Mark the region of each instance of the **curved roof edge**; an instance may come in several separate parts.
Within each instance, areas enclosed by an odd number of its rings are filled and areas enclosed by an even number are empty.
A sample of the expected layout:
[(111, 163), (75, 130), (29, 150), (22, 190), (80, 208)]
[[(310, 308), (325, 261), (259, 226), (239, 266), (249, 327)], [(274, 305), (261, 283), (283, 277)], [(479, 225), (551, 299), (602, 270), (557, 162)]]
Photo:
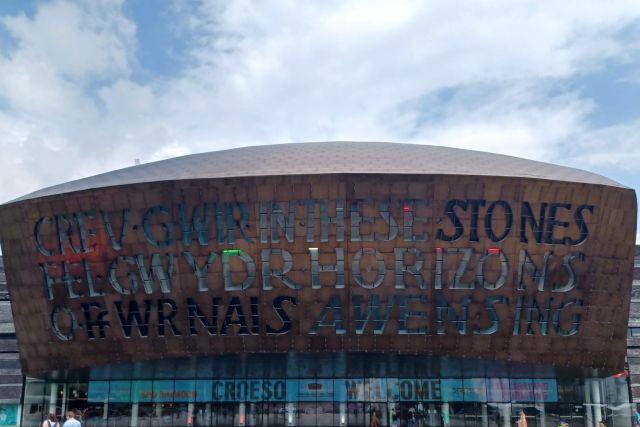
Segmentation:
[(253, 146), (194, 154), (129, 167), (44, 188), (8, 202), (12, 203), (36, 198), (106, 187), (139, 183), (194, 179), (250, 177), (278, 175), (357, 174), (403, 174), (464, 175), (529, 178), (602, 185), (624, 188), (628, 187), (600, 175), (583, 170), (510, 156), (463, 149), (416, 144), (377, 142), (332, 141), (333, 142), (295, 143)]

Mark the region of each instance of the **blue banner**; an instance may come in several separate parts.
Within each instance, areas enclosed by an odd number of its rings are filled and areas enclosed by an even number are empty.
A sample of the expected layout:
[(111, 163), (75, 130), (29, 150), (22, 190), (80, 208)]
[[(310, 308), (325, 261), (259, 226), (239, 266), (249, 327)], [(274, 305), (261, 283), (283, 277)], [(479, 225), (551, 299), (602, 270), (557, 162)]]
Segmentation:
[(491, 378), (486, 380), (487, 384), (487, 397), (488, 401), (495, 402), (510, 402), (511, 399), (510, 394), (510, 383), (508, 378)]
[(175, 380), (175, 384), (173, 390), (173, 402), (192, 402), (196, 401), (197, 392), (196, 389), (196, 380)]
[(486, 383), (484, 378), (472, 378), (463, 380), (464, 392), (464, 400), (468, 402), (486, 402), (487, 398)]
[(464, 401), (464, 387), (462, 379), (440, 379), (441, 387), (441, 397), (442, 401), (449, 402), (460, 401)]
[(87, 398), (89, 402), (97, 402), (104, 403), (108, 401), (109, 381), (89, 381), (88, 386), (88, 398)]
[[(236, 380), (230, 379), (228, 380), (219, 380), (211, 381), (212, 395), (211, 400), (225, 402), (245, 401), (252, 402), (262, 401), (269, 402), (285, 401), (288, 397), (288, 388), (294, 386), (292, 382), (297, 380), (286, 380), (281, 379), (265, 380), (256, 379)], [(297, 382), (295, 385), (297, 389)]]
[(131, 381), (121, 380), (114, 381), (109, 381), (109, 402), (114, 403), (127, 403), (131, 402)]
[(537, 401), (544, 402), (557, 402), (557, 383), (555, 379), (510, 379), (510, 396), (512, 401), (529, 402), (533, 402)]
[(195, 385), (196, 389), (196, 397), (195, 402), (210, 402), (212, 399), (212, 380), (197, 380)]
[(368, 400), (374, 402), (383, 402), (387, 400), (387, 383), (385, 378), (372, 378), (368, 379), (365, 379), (365, 397), (368, 397)]
[(154, 402), (153, 380), (139, 380), (132, 382), (132, 403), (143, 403)]
[(439, 401), (441, 398), (440, 380), (436, 379), (399, 379), (395, 382), (391, 378), (387, 382), (391, 397), (394, 400), (407, 401)]
[[(317, 379), (313, 380), (303, 379), (298, 380), (297, 395), (297, 401), (334, 401), (334, 387), (333, 380), (329, 379)], [(289, 390), (289, 380), (287, 383), (288, 396), (294, 396), (293, 390)]]
[(19, 405), (15, 404), (0, 404), (0, 426), (13, 426), (18, 425), (18, 415)]
[(271, 380), (253, 379), (200, 380), (190, 379), (180, 380), (88, 381), (88, 401), (93, 402), (133, 403), (198, 402), (377, 402), (395, 401), (416, 402), (438, 401), (447, 402), (558, 402), (557, 383), (555, 379), (507, 378), (447, 378), (443, 379), (431, 378), (416, 379), (406, 378), (373, 378), (361, 379), (338, 378), (334, 379), (275, 379)]

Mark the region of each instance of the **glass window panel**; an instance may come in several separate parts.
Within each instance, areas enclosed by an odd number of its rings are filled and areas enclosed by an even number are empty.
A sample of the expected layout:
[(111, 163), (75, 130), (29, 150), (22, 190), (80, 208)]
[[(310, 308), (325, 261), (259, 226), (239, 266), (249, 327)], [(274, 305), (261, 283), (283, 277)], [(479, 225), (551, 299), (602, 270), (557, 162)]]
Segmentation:
[(486, 382), (484, 378), (472, 378), (463, 380), (464, 392), (464, 400), (467, 402), (483, 402), (487, 401)]
[(105, 412), (108, 406), (103, 403), (96, 404), (89, 402), (86, 408), (83, 412), (83, 425), (86, 427), (107, 427), (107, 415)]
[[(235, 401), (235, 380), (213, 380), (212, 383), (212, 401)], [(232, 391), (230, 389), (231, 387)]]
[[(22, 417), (22, 425), (40, 425), (45, 416), (49, 413), (50, 407), (48, 397), (45, 393), (45, 382), (28, 378), (26, 378), (24, 393), (24, 399)], [(52, 408), (55, 413), (55, 400)]]
[(109, 403), (129, 403), (131, 400), (131, 381), (118, 380), (114, 380), (109, 382)]
[(271, 379), (263, 381), (263, 388), (266, 394), (265, 400), (276, 402), (284, 402), (287, 398), (287, 381), (283, 379)]
[[(541, 411), (537, 407), (530, 403), (523, 403), (519, 404), (511, 404), (511, 425), (517, 426), (520, 425), (519, 422), (522, 418), (526, 419), (527, 427), (536, 427), (541, 426)], [(573, 427), (578, 427), (573, 424), (569, 425)]]
[(174, 392), (173, 394), (175, 402), (194, 402), (196, 399), (196, 380), (175, 380), (174, 387)]
[[(488, 427), (502, 427), (509, 426), (511, 415), (511, 405), (508, 403), (487, 403), (487, 421)], [(554, 427), (559, 424), (553, 424), (548, 427)]]
[(317, 426), (334, 426), (334, 406), (333, 402), (319, 402), (315, 404), (315, 421)]
[(159, 403), (164, 402), (173, 402), (174, 380), (153, 380), (153, 395), (154, 401)]
[(534, 394), (533, 383), (531, 379), (521, 378), (512, 378), (510, 381), (510, 388), (511, 400), (514, 402), (534, 402)]
[(208, 402), (219, 399), (213, 399), (212, 392), (212, 380), (196, 380), (195, 384), (196, 392), (196, 396), (195, 400), (198, 402)]
[(299, 379), (298, 382), (298, 394), (297, 401), (315, 402), (317, 399), (317, 392), (319, 385), (316, 380), (312, 379)]
[(535, 400), (541, 402), (554, 402), (558, 401), (557, 383), (555, 379), (533, 379), (534, 392), (535, 396)]
[(195, 378), (198, 367), (197, 359), (187, 359), (185, 360), (181, 360), (174, 364), (179, 365), (179, 368), (175, 370), (175, 378), (186, 379)]
[(247, 396), (245, 400), (253, 402), (261, 402), (266, 399), (270, 397), (270, 381), (265, 381), (257, 379), (251, 379), (247, 381)]
[(298, 401), (298, 380), (296, 379), (287, 379), (286, 382), (286, 401), (289, 402), (293, 402)]
[(126, 426), (130, 425), (131, 415), (131, 403), (110, 403), (108, 406), (108, 424), (111, 426)]
[(316, 376), (321, 377), (334, 377), (334, 370), (335, 358), (334, 354), (330, 353), (329, 354), (323, 355), (319, 358)]
[[(316, 400), (321, 401), (334, 401), (334, 383), (332, 379), (317, 379), (314, 384), (316, 391)], [(330, 410), (333, 411), (333, 408)]]
[(486, 416), (482, 412), (481, 406), (479, 403), (463, 402), (455, 402), (449, 404), (450, 418), (450, 422), (452, 426), (482, 426), (487, 424), (485, 421)]
[(297, 403), (295, 402), (287, 402), (285, 405), (285, 421), (287, 426), (291, 426), (296, 425), (297, 421)]
[[(365, 380), (365, 393), (369, 395), (366, 396), (366, 400), (377, 402), (387, 401), (387, 384), (385, 378), (370, 378)], [(369, 393), (366, 393), (367, 389)]]
[(163, 359), (155, 361), (155, 367), (154, 378), (161, 379), (173, 379), (175, 374), (176, 365), (178, 365), (175, 360), (171, 359)]
[(253, 401), (251, 402), (261, 401), (263, 396), (262, 379), (247, 379), (245, 380), (236, 380), (236, 400), (239, 401)]
[(153, 415), (151, 419), (151, 426), (173, 426), (173, 417), (175, 408), (173, 403), (154, 403), (154, 411)]
[(88, 387), (87, 383), (75, 382), (77, 383), (73, 383), (67, 384), (66, 397), (66, 408), (72, 410), (79, 415), (79, 421), (82, 421), (83, 416), (84, 412), (87, 408)]
[(365, 424), (364, 407), (363, 403), (347, 403), (347, 422), (349, 426), (364, 426)]
[(115, 380), (128, 380), (132, 378), (132, 371), (133, 365), (129, 363), (123, 363), (119, 364), (111, 365), (109, 374), (109, 378)]
[(179, 426), (187, 426), (193, 424), (189, 422), (189, 420), (191, 415), (188, 409), (190, 404), (186, 403), (174, 403), (174, 404), (166, 406), (167, 417), (170, 413), (171, 417), (172, 424), (168, 425)]
[(393, 427), (396, 427), (400, 425), (400, 411), (399, 404), (395, 402), (388, 404), (388, 424)]
[[(462, 379), (453, 378), (455, 379), (440, 379), (441, 389), (441, 397), (442, 401), (447, 402), (460, 402), (464, 401), (464, 384)], [(401, 389), (401, 391), (401, 397), (403, 394)]]
[(214, 378), (213, 373), (213, 369), (214, 361), (213, 357), (206, 357), (197, 359), (197, 363), (196, 378), (205, 378), (209, 379)]
[(349, 383), (347, 379), (343, 378), (337, 378), (333, 380), (334, 384), (333, 391), (334, 389), (334, 401), (341, 402), (346, 402), (348, 393)]
[(263, 417), (262, 421), (264, 426), (281, 426), (285, 425), (285, 406), (283, 402), (276, 403), (272, 402), (263, 404)]
[(393, 401), (397, 401), (400, 399), (399, 388), (399, 380), (396, 378), (387, 378), (387, 395), (389, 400)]
[(193, 423), (194, 427), (207, 427), (211, 425), (212, 419), (212, 403), (196, 403), (194, 406)]
[(510, 384), (508, 378), (490, 378), (486, 380), (487, 384), (487, 400), (491, 402), (509, 402), (511, 398), (510, 391)]
[(435, 379), (411, 379), (406, 378), (402, 379), (399, 379), (397, 384), (399, 401), (414, 401), (418, 400), (423, 401), (427, 401), (440, 400), (442, 391), (441, 386), (441, 380)]
[(138, 404), (138, 425), (141, 427), (146, 427), (157, 424), (153, 419), (159, 416), (159, 414), (156, 414), (156, 404), (149, 402), (147, 403), (142, 403)]
[(213, 415), (214, 419), (214, 426), (233, 426), (236, 408), (235, 409), (236, 404), (232, 403), (221, 403), (213, 405), (214, 411)]
[(298, 402), (298, 426), (316, 426), (317, 410), (317, 406), (315, 402)]
[(261, 354), (249, 354), (247, 357), (247, 368), (246, 372), (247, 377), (254, 378), (262, 378), (264, 375), (264, 371), (265, 357)]
[(108, 397), (109, 383), (108, 381), (89, 381), (88, 386), (88, 400), (91, 402), (98, 402), (102, 403), (106, 402)]
[(347, 376), (348, 369), (347, 358), (345, 353), (339, 353), (334, 355), (333, 376), (339, 378)]
[(153, 402), (155, 401), (154, 397), (153, 382), (152, 380), (138, 380), (132, 382), (132, 394), (131, 401), (135, 403), (149, 402)]
[(265, 378), (285, 378), (287, 369), (286, 365), (287, 363), (286, 359), (287, 355), (285, 354), (270, 354), (265, 362)]
[(558, 397), (558, 401), (568, 403), (580, 403), (584, 402), (584, 381), (583, 379), (567, 377), (557, 379)]
[(363, 401), (365, 396), (364, 393), (364, 380), (359, 378), (355, 379), (345, 379), (344, 382), (347, 394), (347, 401)]

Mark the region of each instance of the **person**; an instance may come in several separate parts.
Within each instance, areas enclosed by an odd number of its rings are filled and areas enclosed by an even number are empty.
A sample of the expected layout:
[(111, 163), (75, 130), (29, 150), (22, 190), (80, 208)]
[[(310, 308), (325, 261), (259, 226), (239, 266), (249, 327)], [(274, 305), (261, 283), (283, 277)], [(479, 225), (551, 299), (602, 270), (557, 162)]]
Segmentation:
[(526, 415), (523, 410), (521, 410), (519, 416), (518, 422), (517, 423), (517, 427), (528, 427), (527, 424)]
[(391, 410), (391, 422), (393, 427), (398, 427), (399, 423), (398, 415), (397, 415), (395, 407), (392, 407)]
[(59, 427), (55, 414), (51, 413), (49, 413), (47, 417), (43, 422), (41, 427)]
[(370, 425), (370, 427), (379, 427), (379, 421), (377, 415), (375, 407), (372, 411)]
[(602, 420), (600, 420), (598, 424), (598, 427), (607, 427), (604, 421)]
[(412, 411), (409, 412), (409, 417), (407, 425), (407, 427), (416, 427), (415, 413)]
[(66, 416), (67, 420), (64, 422), (63, 427), (81, 427), (81, 423), (76, 419), (76, 415), (74, 411), (70, 410), (71, 411), (67, 411)]

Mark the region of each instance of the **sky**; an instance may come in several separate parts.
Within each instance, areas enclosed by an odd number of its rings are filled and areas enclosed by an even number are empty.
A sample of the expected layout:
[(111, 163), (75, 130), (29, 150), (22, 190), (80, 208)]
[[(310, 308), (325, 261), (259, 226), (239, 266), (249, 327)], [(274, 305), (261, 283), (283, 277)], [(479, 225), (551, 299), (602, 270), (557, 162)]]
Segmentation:
[(640, 190), (640, 0), (595, 1), (495, 0), (475, 1), (284, 1), (156, 1), (152, 0), (52, 1), (4, 0), (0, 2), (0, 204), (43, 187), (133, 165), (136, 158), (144, 163), (186, 154), (253, 145), (330, 140), (385, 141), (449, 146), (506, 154), (589, 170), (606, 176), (636, 190)]

